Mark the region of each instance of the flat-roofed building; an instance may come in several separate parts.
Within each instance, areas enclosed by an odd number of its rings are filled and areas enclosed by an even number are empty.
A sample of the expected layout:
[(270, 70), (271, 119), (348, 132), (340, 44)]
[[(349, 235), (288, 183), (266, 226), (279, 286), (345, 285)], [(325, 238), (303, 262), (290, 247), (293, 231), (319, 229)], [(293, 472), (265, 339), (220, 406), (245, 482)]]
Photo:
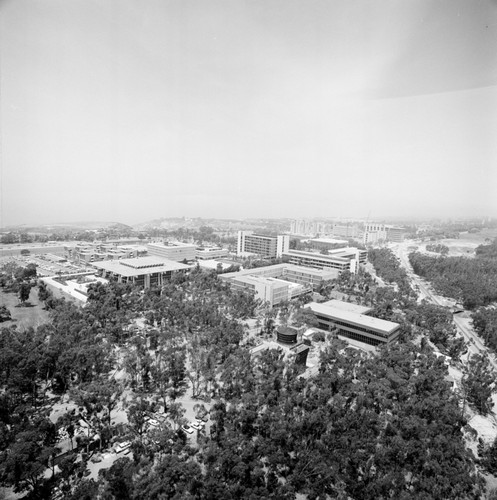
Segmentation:
[(270, 278), (259, 276), (254, 276), (247, 275), (243, 276), (239, 276), (230, 280), (230, 285), (233, 290), (246, 291), (253, 294), (255, 298), (267, 303), (272, 307), (273, 306), (282, 302), (289, 300), (289, 295), (290, 283), (284, 281), (276, 278)]
[(331, 269), (316, 269), (288, 264), (277, 264), (274, 265), (251, 269), (246, 269), (241, 271), (223, 274), (219, 276), (223, 280), (229, 280), (241, 276), (257, 276), (278, 278), (287, 281), (305, 286), (314, 289), (318, 288), (323, 282), (338, 278), (338, 271)]
[(368, 252), (364, 249), (359, 249), (355, 247), (346, 247), (343, 248), (328, 250), (328, 255), (337, 256), (350, 259), (350, 260), (354, 259), (360, 264), (365, 264), (367, 261), (367, 256)]
[(361, 231), (357, 224), (334, 224), (332, 227), (332, 236), (337, 237), (354, 238), (353, 239), (361, 237)]
[(228, 250), (224, 248), (220, 247), (197, 247), (195, 251), (195, 255), (197, 259), (202, 260), (208, 260), (220, 258), (228, 256)]
[(354, 248), (348, 247), (328, 251), (327, 255), (321, 254), (316, 252), (312, 252), (297, 250), (289, 250), (283, 254), (283, 258), (292, 264), (300, 266), (309, 267), (317, 269), (329, 268), (338, 270), (339, 272), (348, 271), (356, 274), (359, 263), (365, 263), (367, 258), (367, 251)]
[(364, 245), (370, 244), (377, 243), (385, 241), (396, 242), (402, 242), (404, 237), (405, 230), (404, 228), (391, 225), (375, 223), (369, 223), (365, 225), (364, 238)]
[(189, 261), (193, 261), (195, 258), (196, 246), (192, 244), (188, 244), (179, 242), (160, 242), (158, 243), (151, 243), (147, 244), (147, 248), (149, 255), (160, 257), (169, 260), (178, 262)]
[(315, 238), (308, 240), (311, 245), (312, 243), (312, 248), (329, 249), (333, 249), (342, 248), (348, 246), (348, 241), (346, 240), (331, 238)]
[(354, 313), (358, 314), (367, 315), (372, 311), (371, 307), (356, 304), (335, 299), (332, 299), (325, 302), (319, 303), (327, 307), (331, 307), (345, 311)]
[(116, 277), (119, 283), (130, 283), (147, 288), (155, 285), (160, 286), (176, 272), (185, 271), (191, 268), (191, 266), (176, 262), (151, 256), (137, 258), (94, 262), (92, 265), (99, 270), (104, 278), (111, 277)]
[(64, 247), (67, 258), (76, 263), (87, 264), (97, 261), (116, 259), (129, 258), (143, 256), (147, 253), (147, 249), (140, 245), (119, 245), (107, 242), (82, 242), (63, 246)]
[(281, 257), (283, 253), (289, 249), (289, 235), (280, 235), (274, 236), (254, 234), (252, 231), (238, 231), (237, 250), (237, 255), (242, 256), (245, 254), (251, 254), (269, 258), (274, 258)]
[(348, 303), (336, 304), (340, 301), (331, 301), (327, 303), (312, 303), (304, 306), (312, 310), (318, 322), (318, 327), (349, 339), (375, 346), (392, 342), (397, 339), (400, 333), (400, 324), (372, 317), (363, 312), (362, 306), (356, 306)]

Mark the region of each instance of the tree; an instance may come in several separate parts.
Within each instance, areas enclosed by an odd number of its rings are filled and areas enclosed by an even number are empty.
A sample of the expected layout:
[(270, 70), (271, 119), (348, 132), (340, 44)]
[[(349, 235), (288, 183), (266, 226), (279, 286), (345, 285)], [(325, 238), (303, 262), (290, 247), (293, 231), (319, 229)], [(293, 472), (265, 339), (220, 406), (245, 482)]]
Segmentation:
[(28, 283), (22, 282), (19, 288), (18, 295), (20, 301), (23, 305), (29, 298), (31, 289), (31, 285)]
[(475, 354), (470, 358), (466, 368), (465, 373), (462, 379), (462, 385), (467, 399), (469, 403), (474, 405), (479, 412), (483, 415), (489, 414), (493, 406), (492, 395), (495, 391), (494, 383), (495, 379), (492, 369), (488, 360), (487, 356)]
[(54, 453), (54, 447), (44, 445), (44, 435), (37, 430), (31, 430), (19, 433), (16, 437), (16, 441), (12, 445), (9, 450), (4, 452), (1, 458), (3, 482), (7, 485), (13, 486), (15, 492), (21, 492), (31, 490), (35, 491), (40, 487), (43, 482), (43, 475), (49, 464), (50, 459)]
[(7, 307), (5, 305), (1, 305), (0, 308), (0, 322), (9, 321), (11, 318), (11, 314)]

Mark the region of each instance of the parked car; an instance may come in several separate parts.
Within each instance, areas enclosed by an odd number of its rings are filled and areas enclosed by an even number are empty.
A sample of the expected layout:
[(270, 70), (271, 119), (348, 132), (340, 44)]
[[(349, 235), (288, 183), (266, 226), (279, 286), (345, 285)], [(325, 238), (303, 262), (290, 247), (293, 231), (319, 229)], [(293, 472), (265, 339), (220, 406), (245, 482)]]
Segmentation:
[(183, 425), (181, 428), (183, 431), (189, 434), (192, 434), (193, 432), (193, 428), (188, 425)]

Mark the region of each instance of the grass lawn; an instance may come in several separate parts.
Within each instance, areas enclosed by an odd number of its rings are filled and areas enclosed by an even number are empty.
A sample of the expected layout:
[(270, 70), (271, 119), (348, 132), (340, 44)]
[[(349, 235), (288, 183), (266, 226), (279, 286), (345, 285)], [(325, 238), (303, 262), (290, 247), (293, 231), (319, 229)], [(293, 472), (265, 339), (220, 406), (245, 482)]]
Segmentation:
[(33, 307), (15, 307), (19, 305), (19, 301), (16, 294), (12, 293), (6, 293), (0, 290), (0, 305), (6, 305), (10, 312), (11, 312), (12, 320), (0, 323), (0, 328), (16, 325), (19, 329), (23, 330), (28, 328), (31, 326), (35, 328), (39, 325), (48, 322), (49, 318), (48, 312), (43, 309), (44, 305), (38, 301), (38, 287), (32, 287), (29, 300)]

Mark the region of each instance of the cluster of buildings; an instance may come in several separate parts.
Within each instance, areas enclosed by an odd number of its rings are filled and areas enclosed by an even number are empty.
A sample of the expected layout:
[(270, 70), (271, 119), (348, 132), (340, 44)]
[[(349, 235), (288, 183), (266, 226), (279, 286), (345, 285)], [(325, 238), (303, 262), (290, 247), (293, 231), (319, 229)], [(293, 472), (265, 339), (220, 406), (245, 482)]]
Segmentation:
[[(240, 231), (238, 235), (237, 255), (241, 256), (254, 255), (265, 258), (281, 258), (284, 263), (274, 265), (224, 274), (219, 277), (223, 280), (228, 282), (233, 289), (247, 291), (271, 306), (289, 300), (316, 289), (324, 282), (336, 278), (343, 271), (357, 272), (360, 264), (364, 264), (367, 259), (367, 251), (349, 247), (328, 249), (326, 253), (295, 250), (289, 248), (289, 235), (279, 235), (273, 236), (256, 234), (252, 232)], [(331, 247), (336, 246), (338, 240), (321, 240), (325, 247)], [(348, 242), (341, 240), (339, 244)]]
[(97, 241), (93, 242), (77, 242), (73, 244), (68, 244), (64, 245), (64, 254), (67, 259), (79, 265), (84, 265), (99, 261), (138, 257), (146, 255), (147, 249), (142, 245), (142, 241), (138, 239), (132, 239), (128, 240), (118, 240), (102, 242)]
[(360, 224), (356, 223), (344, 223), (328, 222), (316, 220), (292, 220), (290, 227), (290, 233), (294, 235), (309, 236), (326, 235), (339, 238), (356, 239), (360, 239), (362, 236), (362, 228)]
[(328, 222), (313, 220), (293, 220), (290, 225), (290, 234), (304, 236), (309, 236), (313, 237), (320, 236), (328, 236), (334, 238), (343, 238), (361, 241), (366, 245), (382, 242), (402, 242), (405, 231), (404, 228), (392, 225), (366, 222), (367, 223), (342, 223)]
[(290, 300), (318, 288), (324, 282), (338, 277), (338, 271), (327, 269), (316, 269), (288, 264), (277, 264), (274, 265), (219, 275), (220, 279), (228, 283), (232, 289), (239, 291), (246, 291), (253, 294), (256, 298), (268, 303), (271, 307), (285, 301)]

